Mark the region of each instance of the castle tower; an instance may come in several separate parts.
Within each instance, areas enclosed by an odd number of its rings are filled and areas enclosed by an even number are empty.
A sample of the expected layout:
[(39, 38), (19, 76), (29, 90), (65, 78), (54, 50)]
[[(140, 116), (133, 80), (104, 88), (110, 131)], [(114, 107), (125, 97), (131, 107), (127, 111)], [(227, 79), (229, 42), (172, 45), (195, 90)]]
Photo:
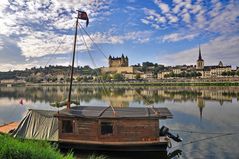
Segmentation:
[(110, 67), (112, 64), (112, 56), (110, 55), (108, 59), (108, 63)]
[(223, 64), (221, 60), (218, 65), (219, 67), (223, 67)]
[(196, 69), (204, 69), (204, 60), (202, 59), (200, 45), (199, 47), (199, 56), (197, 62)]

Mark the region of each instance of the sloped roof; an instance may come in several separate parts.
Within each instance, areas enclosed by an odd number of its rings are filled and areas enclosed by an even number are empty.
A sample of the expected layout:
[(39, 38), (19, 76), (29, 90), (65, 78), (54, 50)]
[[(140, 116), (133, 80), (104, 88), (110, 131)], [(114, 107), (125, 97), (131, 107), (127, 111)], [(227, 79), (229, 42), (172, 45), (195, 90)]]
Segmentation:
[(137, 107), (115, 107), (114, 110), (110, 107), (92, 106), (76, 106), (69, 109), (67, 109), (67, 108), (60, 111), (56, 116), (63, 117), (72, 117), (91, 118), (139, 118), (154, 118), (163, 119), (172, 118), (172, 115), (168, 108), (155, 108), (141, 107), (143, 108)]
[(34, 139), (52, 141), (58, 141), (58, 119), (53, 115), (57, 113), (57, 111), (43, 110), (35, 110), (29, 109), (28, 113), (26, 115), (22, 120), (18, 126), (16, 130), (14, 130), (12, 134), (15, 138), (16, 137), (27, 139)]

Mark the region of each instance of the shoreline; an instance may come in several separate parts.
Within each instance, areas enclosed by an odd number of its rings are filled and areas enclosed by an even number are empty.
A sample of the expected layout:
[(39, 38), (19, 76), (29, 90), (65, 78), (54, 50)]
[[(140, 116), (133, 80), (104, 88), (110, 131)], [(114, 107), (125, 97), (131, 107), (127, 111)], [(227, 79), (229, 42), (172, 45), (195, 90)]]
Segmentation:
[[(130, 87), (141, 86), (239, 86), (239, 81), (228, 82), (166, 82), (162, 81), (164, 82), (115, 82), (97, 83), (93, 82), (77, 83), (73, 83), (74, 86), (126, 86)], [(36, 86), (69, 86), (69, 83), (18, 83), (16, 84), (0, 84), (0, 87), (19, 87)]]

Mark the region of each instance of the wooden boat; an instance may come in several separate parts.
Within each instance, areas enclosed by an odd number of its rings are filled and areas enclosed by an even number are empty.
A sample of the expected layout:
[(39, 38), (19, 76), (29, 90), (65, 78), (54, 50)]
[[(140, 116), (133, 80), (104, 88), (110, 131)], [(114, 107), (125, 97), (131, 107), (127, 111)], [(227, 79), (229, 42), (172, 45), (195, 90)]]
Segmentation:
[(92, 150), (117, 151), (165, 151), (170, 141), (169, 137), (177, 141), (181, 140), (178, 136), (176, 137), (169, 133), (166, 127), (159, 128), (159, 120), (172, 118), (172, 115), (167, 108), (156, 108), (152, 107), (148, 108), (126, 107), (128, 108), (115, 108), (111, 106), (107, 107), (93, 106), (76, 106), (72, 107), (70, 106), (71, 100), (71, 93), (74, 68), (74, 63), (76, 43), (77, 36), (78, 20), (79, 19), (87, 20), (88, 25), (88, 18), (86, 13), (78, 10), (78, 15), (77, 17), (72, 63), (70, 86), (67, 104), (68, 107), (58, 112), (39, 110), (30, 110), (28, 114), (19, 125), (17, 129), (13, 132), (13, 136), (30, 139), (37, 139), (58, 142), (61, 148), (72, 148)]
[(111, 107), (93, 106), (75, 106), (73, 107), (64, 109), (60, 111), (40, 110), (30, 110), (17, 127), (11, 134), (15, 137), (26, 139), (45, 140), (58, 143), (61, 148), (73, 148), (83, 150), (93, 150), (116, 151), (165, 151), (170, 141), (169, 137), (166, 133), (161, 135), (162, 131), (159, 127), (159, 121), (165, 119), (172, 118), (172, 115), (167, 108), (156, 108), (120, 107), (112, 109)]
[(168, 136), (160, 136), (159, 123), (159, 119), (163, 119), (172, 118), (172, 115), (167, 108), (138, 108), (134, 107), (122, 108), (100, 107), (90, 106), (76, 106), (69, 109), (64, 109), (54, 116), (58, 118), (59, 142), (62, 147), (71, 147), (90, 150), (98, 150), (131, 151), (155, 151), (166, 150), (169, 140)]

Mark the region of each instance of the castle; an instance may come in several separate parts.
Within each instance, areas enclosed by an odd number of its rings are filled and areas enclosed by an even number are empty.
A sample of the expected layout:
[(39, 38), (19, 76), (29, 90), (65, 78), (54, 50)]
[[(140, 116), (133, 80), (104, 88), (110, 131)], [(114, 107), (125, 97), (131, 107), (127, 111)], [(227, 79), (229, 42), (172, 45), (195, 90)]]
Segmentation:
[(123, 56), (125, 55), (123, 53), (121, 57), (113, 57), (110, 55), (108, 59), (108, 60), (109, 67), (102, 67), (101, 69), (101, 73), (108, 73), (112, 74), (116, 73), (131, 74), (135, 73), (135, 68), (131, 66), (129, 66), (129, 61), (127, 56)]
[(126, 57), (128, 56), (124, 57), (123, 53), (121, 57), (113, 57), (110, 55), (108, 59), (109, 63), (109, 67), (128, 67), (128, 57)]

